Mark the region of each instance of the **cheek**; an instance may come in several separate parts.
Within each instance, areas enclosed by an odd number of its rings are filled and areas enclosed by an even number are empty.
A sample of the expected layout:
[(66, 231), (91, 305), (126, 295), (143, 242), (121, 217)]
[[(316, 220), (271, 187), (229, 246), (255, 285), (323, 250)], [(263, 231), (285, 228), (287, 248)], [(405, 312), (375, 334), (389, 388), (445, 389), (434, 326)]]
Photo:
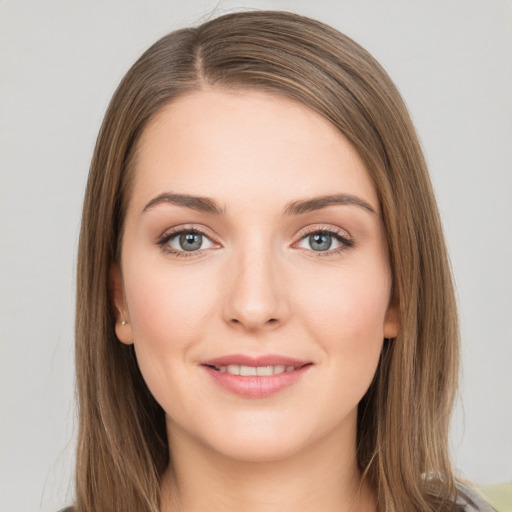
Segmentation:
[(188, 340), (192, 341), (196, 337), (205, 317), (210, 309), (209, 304), (214, 302), (215, 298), (210, 285), (211, 280), (195, 271), (193, 276), (182, 270), (173, 271), (161, 265), (147, 265), (144, 270), (138, 269), (127, 269), (125, 281), (125, 290), (127, 298), (130, 317), (134, 332), (134, 339), (153, 344), (161, 344), (171, 347), (176, 346), (176, 341), (180, 340), (180, 344), (187, 344)]
[(388, 271), (378, 265), (365, 265), (356, 265), (364, 268), (347, 268), (337, 272), (327, 272), (323, 275), (319, 274), (313, 279), (302, 279), (301, 287), (297, 291), (303, 316), (309, 320), (316, 330), (323, 332), (329, 339), (333, 337), (361, 342), (369, 338), (383, 339), (383, 330), (385, 317), (389, 302), (391, 280)]
[[(207, 318), (211, 313), (211, 304), (216, 303), (210, 280), (195, 272), (193, 279), (183, 270), (173, 271), (163, 265), (146, 265), (125, 267), (125, 289), (136, 354), (140, 369), (149, 388), (155, 397), (166, 410), (173, 407), (186, 393), (180, 391), (180, 386), (186, 382), (192, 382), (189, 378), (190, 365), (185, 364), (192, 359), (195, 345), (204, 337), (208, 323)], [(168, 392), (174, 389), (175, 393)]]
[(333, 378), (340, 382), (345, 390), (362, 396), (371, 382), (377, 366), (384, 338), (384, 325), (389, 299), (391, 280), (388, 270), (379, 264), (365, 263), (345, 268), (343, 272), (326, 272), (324, 276), (318, 273), (315, 280), (303, 280), (298, 294), (301, 325), (318, 344), (322, 350), (326, 361), (333, 371)]

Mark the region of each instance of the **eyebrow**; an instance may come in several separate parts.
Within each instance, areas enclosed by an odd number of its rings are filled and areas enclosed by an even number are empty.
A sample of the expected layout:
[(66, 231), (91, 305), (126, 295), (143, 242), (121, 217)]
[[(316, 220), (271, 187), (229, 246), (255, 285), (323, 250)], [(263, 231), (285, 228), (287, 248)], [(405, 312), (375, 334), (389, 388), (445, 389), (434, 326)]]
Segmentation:
[(356, 196), (342, 193), (343, 194), (326, 195), (292, 202), (287, 205), (283, 214), (284, 216), (293, 215), (297, 215), (321, 209), (333, 205), (346, 205), (357, 206), (366, 210), (371, 213), (376, 213), (374, 208), (367, 202)]
[(143, 210), (144, 213), (157, 205), (166, 203), (189, 208), (197, 211), (221, 215), (225, 215), (225, 209), (220, 208), (214, 200), (206, 197), (194, 196), (187, 194), (166, 193), (162, 193), (147, 203)]
[[(322, 209), (334, 205), (347, 205), (359, 207), (371, 213), (376, 213), (374, 208), (370, 204), (358, 197), (353, 195), (340, 193), (342, 194), (325, 195), (291, 202), (287, 204), (282, 215), (287, 216), (298, 215)], [(171, 204), (188, 208), (201, 212), (223, 216), (226, 212), (226, 208), (221, 208), (215, 200), (207, 197), (195, 196), (187, 194), (167, 193), (162, 193), (151, 200), (147, 203), (143, 210), (145, 212), (160, 204)]]

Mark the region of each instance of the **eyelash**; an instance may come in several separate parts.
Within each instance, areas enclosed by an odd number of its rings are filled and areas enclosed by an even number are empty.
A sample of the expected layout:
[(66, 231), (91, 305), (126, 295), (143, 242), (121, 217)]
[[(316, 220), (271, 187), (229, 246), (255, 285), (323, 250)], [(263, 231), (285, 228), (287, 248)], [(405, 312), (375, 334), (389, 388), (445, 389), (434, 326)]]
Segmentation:
[(341, 243), (341, 246), (335, 249), (324, 251), (319, 251), (309, 250), (315, 255), (312, 257), (328, 257), (337, 255), (348, 249), (353, 248), (355, 244), (353, 240), (349, 238), (340, 230), (330, 227), (316, 227), (316, 228), (307, 230), (302, 232), (298, 241), (294, 245), (300, 242), (307, 237), (316, 234), (323, 234), (331, 236), (336, 240)]
[(157, 243), (165, 253), (170, 254), (174, 256), (181, 257), (190, 257), (195, 256), (203, 252), (205, 250), (191, 251), (178, 251), (171, 248), (168, 244), (170, 240), (182, 234), (187, 233), (199, 234), (204, 236), (209, 239), (212, 239), (207, 233), (200, 229), (196, 227), (180, 227), (164, 233), (157, 241)]
[[(177, 257), (191, 257), (200, 254), (208, 249), (193, 251), (178, 251), (171, 248), (168, 244), (170, 240), (184, 233), (190, 233), (203, 235), (211, 241), (211, 237), (204, 231), (196, 227), (180, 227), (164, 233), (157, 241), (157, 245), (159, 245), (164, 252)], [(339, 248), (326, 251), (316, 251), (310, 250), (316, 255), (313, 257), (324, 257), (333, 256), (355, 246), (354, 241), (342, 234), (342, 232), (331, 227), (329, 228), (316, 228), (308, 231), (302, 232), (300, 238), (294, 245), (300, 242), (307, 237), (316, 234), (323, 234), (331, 236), (342, 244)]]

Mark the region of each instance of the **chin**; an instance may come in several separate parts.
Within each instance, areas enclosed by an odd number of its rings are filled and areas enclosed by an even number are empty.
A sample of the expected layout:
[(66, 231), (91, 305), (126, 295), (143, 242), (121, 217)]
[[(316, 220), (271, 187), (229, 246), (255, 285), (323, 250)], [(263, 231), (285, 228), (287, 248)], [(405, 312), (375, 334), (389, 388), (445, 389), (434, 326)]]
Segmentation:
[(291, 410), (272, 411), (253, 411), (215, 418), (210, 416), (209, 421), (200, 422), (208, 426), (208, 430), (198, 424), (196, 429), (192, 428), (194, 438), (213, 453), (225, 458), (242, 462), (253, 462), (257, 463), (281, 461), (305, 454), (313, 447), (319, 448), (324, 440), (336, 438), (335, 444), (343, 444), (346, 439), (355, 437), (357, 408), (352, 412), (329, 418), (312, 415), (308, 417), (305, 411), (300, 414), (292, 414)]
[(215, 440), (210, 444), (210, 448), (226, 458), (242, 462), (252, 462), (256, 463), (271, 462), (275, 462), (287, 459), (301, 452), (304, 448), (304, 444), (298, 440), (274, 433), (267, 435), (264, 431), (250, 436), (246, 435), (240, 436), (232, 435), (223, 440)]

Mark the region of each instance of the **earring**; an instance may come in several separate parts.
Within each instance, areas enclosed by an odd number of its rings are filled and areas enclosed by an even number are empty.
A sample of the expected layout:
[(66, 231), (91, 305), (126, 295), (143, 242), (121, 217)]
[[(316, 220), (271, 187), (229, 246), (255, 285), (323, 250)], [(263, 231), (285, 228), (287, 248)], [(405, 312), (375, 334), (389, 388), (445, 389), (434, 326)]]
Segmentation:
[(127, 322), (124, 320), (123, 315), (120, 308), (117, 308), (122, 319), (121, 324), (123, 326), (127, 325)]

